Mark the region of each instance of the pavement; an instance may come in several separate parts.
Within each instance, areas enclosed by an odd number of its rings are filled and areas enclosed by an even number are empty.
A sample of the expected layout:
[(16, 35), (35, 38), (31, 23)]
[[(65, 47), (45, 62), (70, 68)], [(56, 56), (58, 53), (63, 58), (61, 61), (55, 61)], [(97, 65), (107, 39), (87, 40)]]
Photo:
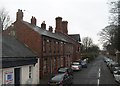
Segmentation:
[(44, 77), (46, 78), (40, 79), (40, 84), (48, 84), (48, 82), (50, 78), (48, 77)]
[(43, 85), (48, 84), (48, 82), (53, 75), (54, 77), (54, 74), (50, 74), (50, 75), (41, 79), (40, 80), (40, 84), (45, 84)]

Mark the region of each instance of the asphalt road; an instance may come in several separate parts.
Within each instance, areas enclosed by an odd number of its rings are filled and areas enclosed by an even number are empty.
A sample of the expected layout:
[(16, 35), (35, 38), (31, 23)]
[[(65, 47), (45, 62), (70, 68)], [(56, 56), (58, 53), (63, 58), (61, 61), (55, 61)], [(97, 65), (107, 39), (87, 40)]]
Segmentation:
[(118, 86), (118, 83), (116, 82), (115, 81), (112, 74), (110, 72), (107, 66), (106, 65), (106, 64), (103, 59), (103, 56), (102, 55), (98, 57), (93, 61), (88, 64), (88, 68), (83, 68), (82, 71), (75, 71), (74, 74), (73, 84), (74, 82), (73, 86), (75, 84), (83, 84), (86, 85), (84, 84), (89, 85), (91, 84), (92, 86), (95, 85), (93, 86), (107, 85)]

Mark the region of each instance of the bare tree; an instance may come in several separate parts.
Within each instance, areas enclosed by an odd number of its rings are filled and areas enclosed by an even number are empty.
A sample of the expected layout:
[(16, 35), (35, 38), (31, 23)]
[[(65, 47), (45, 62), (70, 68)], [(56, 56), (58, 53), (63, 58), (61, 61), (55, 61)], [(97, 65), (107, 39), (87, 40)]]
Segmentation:
[(108, 1), (109, 7), (109, 12), (110, 14), (109, 19), (109, 23), (113, 25), (118, 25), (118, 21), (120, 21), (118, 19), (120, 12), (119, 6), (120, 2), (120, 0), (110, 0)]
[(115, 25), (111, 25), (107, 26), (98, 33), (98, 34), (100, 37), (100, 39), (101, 43), (110, 44), (112, 44), (114, 39), (115, 39), (117, 31), (115, 30), (117, 30), (117, 26)]
[(8, 13), (5, 8), (1, 8), (3, 9), (0, 9), (0, 31), (4, 30), (11, 24), (10, 15), (9, 17)]
[(100, 50), (98, 46), (94, 44), (90, 47), (90, 51), (93, 52), (91, 51), (95, 52), (98, 52)]
[(89, 37), (84, 37), (82, 41), (83, 47), (84, 45), (86, 52), (90, 46), (91, 47), (93, 44), (93, 40)]
[(118, 26), (118, 29), (116, 30), (117, 32), (116, 36), (117, 34), (116, 39), (117, 39), (116, 42), (117, 46), (116, 44), (116, 49), (120, 51), (120, 0), (110, 0), (109, 4), (110, 8), (109, 12), (110, 12), (111, 17), (110, 18), (110, 24), (113, 24)]
[(108, 26), (107, 26), (98, 33), (99, 37), (100, 35), (100, 40), (103, 45), (104, 49), (105, 49), (110, 52), (114, 52), (115, 50), (116, 48), (117, 50), (117, 39), (118, 41), (117, 36), (118, 32), (117, 31), (118, 28), (117, 25), (110, 25)]

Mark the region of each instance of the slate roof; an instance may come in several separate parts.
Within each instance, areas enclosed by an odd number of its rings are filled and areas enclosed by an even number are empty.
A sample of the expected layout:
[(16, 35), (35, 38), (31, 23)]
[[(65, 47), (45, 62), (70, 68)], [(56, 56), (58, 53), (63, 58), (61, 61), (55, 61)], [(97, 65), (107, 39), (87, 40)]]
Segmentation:
[(1, 59), (0, 57), (0, 64), (2, 60), (2, 68), (6, 68), (20, 66), (33, 64), (37, 63), (37, 56), (28, 48), (23, 44), (20, 42), (15, 38), (11, 36), (5, 35), (3, 35), (0, 39), (0, 45), (2, 45), (2, 50), (1, 48), (2, 55), (0, 55)]
[(15, 38), (11, 36), (4, 35), (3, 37), (2, 35), (2, 57), (36, 57), (36, 55), (27, 47)]
[(74, 43), (73, 40), (72, 40), (68, 37), (63, 34), (59, 33), (53, 33), (47, 30), (43, 29), (42, 28), (35, 25), (32, 25), (32, 24), (25, 21), (23, 21), (23, 23), (30, 27), (32, 29), (37, 32), (41, 35), (50, 37), (58, 40), (62, 40), (62, 41), (70, 43)]
[(69, 34), (70, 38), (71, 37), (78, 42), (81, 42), (80, 35), (78, 34)]

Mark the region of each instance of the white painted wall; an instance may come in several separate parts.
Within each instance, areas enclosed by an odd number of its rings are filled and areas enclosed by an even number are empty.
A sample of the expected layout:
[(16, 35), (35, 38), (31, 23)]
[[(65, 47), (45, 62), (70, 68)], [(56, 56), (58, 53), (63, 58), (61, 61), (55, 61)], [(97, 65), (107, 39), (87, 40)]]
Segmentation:
[(0, 69), (0, 86), (2, 85), (2, 78), (3, 80), (2, 75), (2, 69)]
[(14, 69), (16, 68), (20, 68), (20, 84), (27, 84), (27, 83), (29, 79), (29, 66), (32, 66), (33, 67), (32, 70), (33, 68), (32, 73), (32, 79), (31, 77), (32, 83), (30, 84), (39, 84), (39, 66), (37, 62), (36, 65), (29, 65), (21, 66), (17, 67), (9, 68), (0, 69), (0, 86), (3, 84), (7, 84), (6, 79), (6, 75), (7, 73), (11, 73), (12, 75), (13, 80), (10, 82), (10, 84), (14, 84)]
[(27, 84), (27, 80), (29, 79), (29, 65), (25, 65), (27, 66), (22, 66), (21, 68), (21, 72), (20, 77), (21, 75), (21, 81), (20, 79), (21, 82), (19, 83), (23, 84)]
[(33, 69), (33, 83), (31, 84), (37, 84), (35, 83), (39, 84), (39, 63), (37, 63)]
[[(39, 68), (38, 64), (38, 62), (35, 66), (33, 65), (22, 66), (21, 69), (21, 84), (39, 84), (39, 73), (38, 66)], [(29, 79), (29, 66), (31, 66), (33, 67), (32, 70), (33, 68), (32, 73), (32, 77), (33, 78)], [(29, 83), (30, 80), (31, 83)]]
[[(30, 65), (28, 65), (21, 68), (21, 84), (29, 84), (29, 81), (32, 82), (30, 84), (39, 84), (39, 77), (38, 68), (38, 64), (34, 65), (36, 66)], [(32, 77), (33, 78), (29, 79), (29, 66), (31, 66), (33, 67), (32, 70), (33, 68), (32, 73)]]

